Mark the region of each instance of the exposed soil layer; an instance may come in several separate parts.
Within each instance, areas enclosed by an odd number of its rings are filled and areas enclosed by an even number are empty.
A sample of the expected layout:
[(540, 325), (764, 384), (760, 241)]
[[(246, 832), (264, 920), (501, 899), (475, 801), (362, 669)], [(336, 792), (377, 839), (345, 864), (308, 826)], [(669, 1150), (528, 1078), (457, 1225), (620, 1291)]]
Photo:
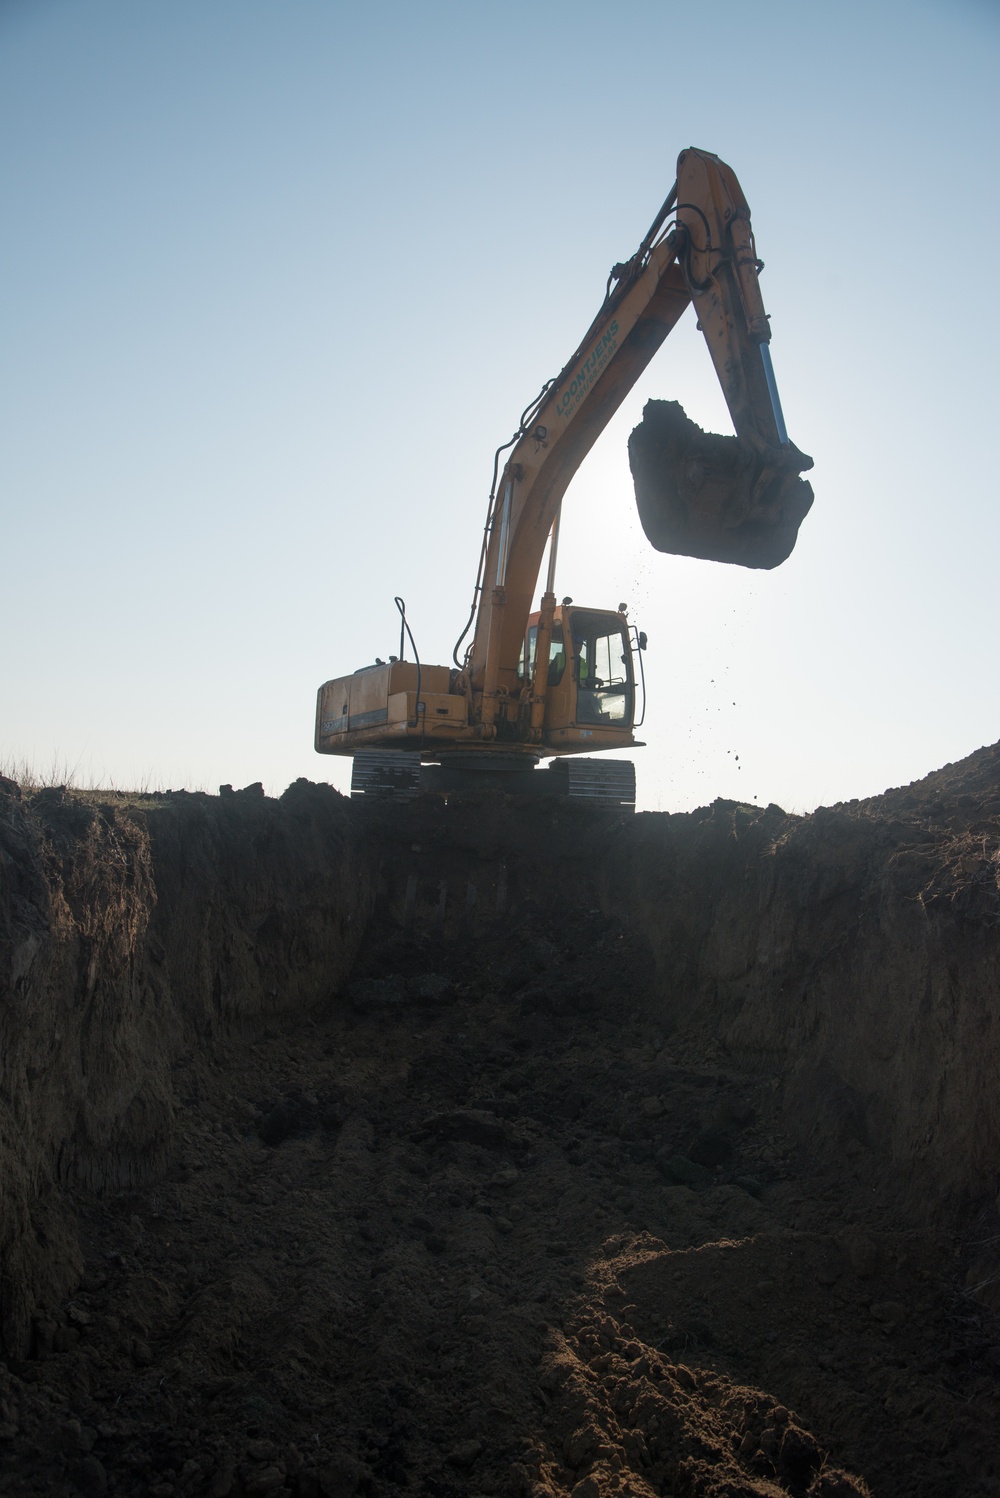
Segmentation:
[(1000, 1493), (1000, 1222), (997, 1215), (1000, 752), (991, 748), (904, 790), (801, 818), (721, 802), (689, 816), (616, 819), (494, 799), (385, 814), (300, 782), (275, 803), (256, 792), (134, 800), (0, 790), (0, 1255), (0, 1493), (173, 1495), (653, 1495), (995, 1495)]

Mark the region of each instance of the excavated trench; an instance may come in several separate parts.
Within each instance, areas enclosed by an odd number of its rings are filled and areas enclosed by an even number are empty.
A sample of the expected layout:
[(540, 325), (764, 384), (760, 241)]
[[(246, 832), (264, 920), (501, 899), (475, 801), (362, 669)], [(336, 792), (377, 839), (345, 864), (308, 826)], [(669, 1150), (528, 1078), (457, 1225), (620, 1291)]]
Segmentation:
[(613, 816), (495, 798), (385, 812), (300, 781), (274, 802), (259, 792), (135, 798), (0, 787), (0, 1493), (334, 1497), (342, 1495), (718, 1495), (994, 1495), (1000, 1492), (999, 1050), (1000, 745), (902, 790), (801, 818), (720, 801), (687, 816)]

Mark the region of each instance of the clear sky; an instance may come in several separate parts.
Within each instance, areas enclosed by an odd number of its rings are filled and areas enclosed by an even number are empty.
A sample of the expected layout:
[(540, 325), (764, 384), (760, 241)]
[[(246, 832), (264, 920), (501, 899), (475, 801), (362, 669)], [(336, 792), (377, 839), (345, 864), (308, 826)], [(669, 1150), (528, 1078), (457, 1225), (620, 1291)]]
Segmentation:
[(317, 685), (398, 648), (394, 593), (404, 596), (422, 659), (445, 664), (468, 612), (494, 452), (545, 379), (559, 370), (597, 311), (610, 265), (632, 253), (673, 181), (677, 152), (696, 144), (731, 163), (751, 205), (788, 433), (814, 460), (815, 504), (789, 562), (766, 574), (652, 553), (636, 519), (625, 444), (647, 398), (677, 398), (703, 427), (732, 430), (690, 310), (568, 491), (557, 590), (599, 607), (625, 601), (648, 637), (646, 748), (635, 753), (640, 806), (680, 811), (722, 795), (804, 809), (901, 784), (1000, 737), (998, 674), (997, 290), (992, 275), (998, 237), (1000, 9), (988, 0), (840, 0), (834, 5), (521, 2), (272, 0), (0, 0), (0, 286), (0, 545), (2, 549), (0, 759), (101, 784), (204, 787), (261, 781), (275, 794), (298, 775), (348, 785), (349, 762), (314, 755), (311, 732)]

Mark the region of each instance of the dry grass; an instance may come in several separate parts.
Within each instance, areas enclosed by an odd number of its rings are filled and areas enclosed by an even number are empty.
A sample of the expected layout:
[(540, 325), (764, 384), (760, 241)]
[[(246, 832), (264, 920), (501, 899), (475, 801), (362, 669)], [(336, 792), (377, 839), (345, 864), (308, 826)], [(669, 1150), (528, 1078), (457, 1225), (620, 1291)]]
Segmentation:
[(29, 797), (46, 788), (60, 787), (84, 799), (108, 798), (123, 799), (135, 798), (147, 800), (164, 794), (166, 789), (162, 781), (149, 774), (142, 776), (137, 784), (126, 786), (117, 785), (111, 777), (94, 778), (93, 773), (82, 774), (80, 760), (75, 765), (55, 757), (47, 770), (40, 771), (36, 765), (14, 756), (0, 757), (0, 776), (13, 781), (19, 786), (24, 796)]
[(0, 775), (16, 783), (26, 796), (48, 787), (63, 786), (69, 789), (81, 789), (79, 760), (74, 766), (65, 761), (54, 758), (48, 771), (41, 771), (33, 764), (22, 758), (8, 756), (0, 758)]

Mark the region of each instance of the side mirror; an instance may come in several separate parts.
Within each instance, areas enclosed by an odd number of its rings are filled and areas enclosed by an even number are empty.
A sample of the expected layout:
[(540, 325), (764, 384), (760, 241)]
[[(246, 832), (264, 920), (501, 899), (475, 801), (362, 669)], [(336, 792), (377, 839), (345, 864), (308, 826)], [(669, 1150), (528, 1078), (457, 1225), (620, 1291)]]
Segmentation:
[(639, 631), (637, 641), (639, 651), (645, 651), (647, 647), (647, 634), (643, 631)]

